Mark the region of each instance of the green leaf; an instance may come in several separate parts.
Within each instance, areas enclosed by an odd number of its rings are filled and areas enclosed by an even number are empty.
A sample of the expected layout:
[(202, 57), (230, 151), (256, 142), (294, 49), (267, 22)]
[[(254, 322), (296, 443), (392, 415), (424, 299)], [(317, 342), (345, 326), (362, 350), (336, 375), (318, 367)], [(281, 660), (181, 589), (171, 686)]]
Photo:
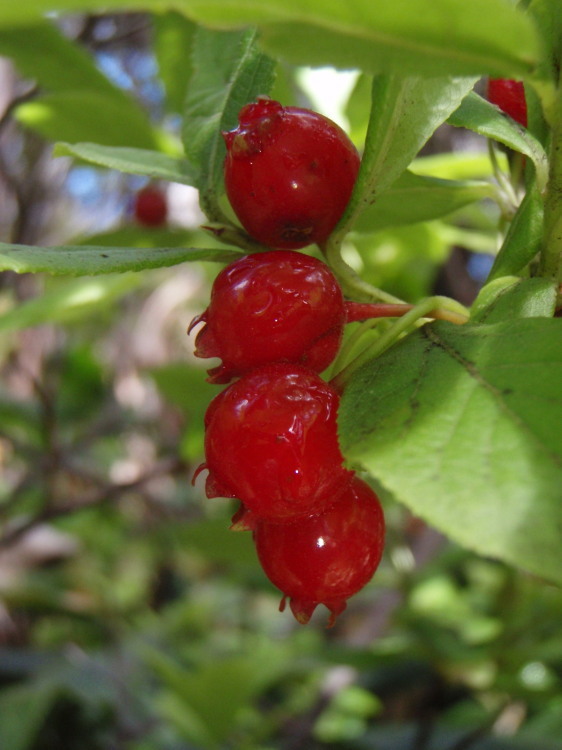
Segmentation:
[(401, 77), (382, 74), (374, 79), (372, 89), (372, 111), (358, 179), (352, 196), (340, 223), (343, 232), (354, 225), (356, 218), (402, 174), (439, 125), (443, 123), (457, 107), (474, 85), (474, 79)]
[(154, 31), (154, 50), (158, 65), (159, 79), (164, 86), (166, 95), (165, 100), (166, 111), (181, 114), (183, 110), (187, 89), (192, 73), (191, 51), (196, 28), (195, 24), (179, 12), (171, 11), (164, 13), (155, 13), (152, 18)]
[(318, 0), (247, 0), (243, 3), (234, 3), (227, 0), (190, 0), (185, 5), (186, 13), (202, 22), (219, 26), (253, 24), (260, 25), (264, 46), (276, 55), (298, 64), (319, 65), (330, 64), (344, 68), (356, 68), (372, 73), (395, 71), (408, 74), (437, 75), (473, 75), (490, 74), (509, 77), (524, 76), (532, 70), (539, 54), (539, 43), (534, 25), (519, 9), (503, 0), (472, 0), (466, 4), (454, 0), (434, 0), (420, 9), (419, 0), (401, 0), (390, 3), (375, 3), (370, 0), (356, 0), (352, 3)]
[(20, 122), (49, 140), (54, 141), (62, 140), (71, 142), (90, 141), (106, 145), (134, 147), (144, 149), (157, 148), (164, 139), (151, 125), (146, 115), (138, 106), (98, 91), (80, 90), (66, 90), (47, 94), (17, 106), (16, 115)]
[(157, 248), (74, 246), (52, 247), (48, 248), (0, 243), (0, 270), (11, 270), (18, 273), (37, 272), (44, 272), (56, 275), (69, 275), (74, 276), (119, 273), (172, 266), (183, 262), (204, 260), (222, 262), (228, 262), (240, 256), (238, 252), (226, 249), (184, 248)]
[(57, 697), (58, 690), (50, 685), (43, 685), (39, 683), (30, 683), (4, 690), (0, 695), (0, 747), (4, 750), (28, 750), (36, 738), (47, 715)]
[[(356, 68), (371, 73), (394, 71), (411, 75), (493, 75), (499, 77), (524, 77), (534, 69), (540, 57), (540, 44), (536, 28), (529, 17), (513, 4), (504, 0), (472, 0), (466, 3), (455, 0), (435, 0), (425, 4), (421, 13), (419, 0), (397, 0), (391, 3), (361, 0), (345, 3), (334, 0), (246, 0), (242, 3), (231, 0), (177, 0), (173, 4), (166, 0), (144, 0), (142, 7), (147, 10), (162, 10), (172, 6), (194, 20), (221, 28), (259, 25), (264, 45), (275, 54), (298, 64), (320, 65), (329, 64), (345, 68)], [(53, 10), (53, 0), (20, 0), (0, 4), (0, 24), (21, 23)], [(61, 12), (86, 10), (90, 12), (139, 7), (138, 0), (57, 0), (56, 7)]]
[[(21, 0), (16, 3), (12, 2), (0, 4), (0, 23), (5, 25), (26, 24), (31, 20), (37, 19), (49, 12), (53, 12), (54, 7), (61, 12), (65, 12), (85, 10), (90, 12), (110, 10), (110, 8), (117, 9), (133, 8), (138, 10), (139, 6), (138, 0), (95, 0), (54, 0)], [(155, 7), (162, 6), (161, 2), (148, 0), (144, 4), (146, 8), (150, 5)]]
[(471, 318), (473, 322), (486, 323), (493, 323), (507, 321), (527, 317), (552, 317), (554, 313), (557, 295), (557, 285), (554, 281), (542, 278), (521, 279), (514, 277), (504, 277), (486, 284), (480, 292), (471, 309)]
[(406, 171), (369, 206), (362, 212), (353, 228), (360, 231), (373, 231), (388, 227), (405, 225), (440, 218), (468, 204), (494, 196), (494, 189), (488, 181), (454, 181), (422, 176)]
[[(147, 655), (156, 671), (179, 703), (189, 715), (191, 721), (185, 727), (189, 739), (198, 743), (203, 741), (205, 747), (221, 746), (228, 737), (234, 734), (239, 717), (253, 699), (287, 669), (287, 649), (264, 643), (251, 653), (217, 658), (205, 662), (190, 670), (185, 669), (164, 655), (153, 652)], [(200, 737), (192, 735), (194, 729)]]
[(195, 185), (195, 176), (193, 170), (185, 159), (175, 158), (161, 152), (137, 148), (104, 146), (96, 143), (56, 143), (53, 152), (55, 156), (71, 156), (101, 167), (116, 170), (130, 174), (144, 175), (153, 179), (159, 179), (189, 185)]
[(535, 165), (537, 180), (537, 186), (540, 193), (544, 189), (548, 176), (548, 161), (545, 151), (540, 143), (532, 134), (495, 106), (474, 92), (471, 92), (462, 102), (459, 107), (449, 118), (449, 123), (456, 127), (466, 128), (502, 144), (529, 157)]
[[(11, 58), (22, 75), (36, 81), (45, 94), (17, 107), (17, 113), (21, 120), (49, 138), (57, 138), (57, 129), (61, 131), (58, 137), (66, 139), (65, 133), (78, 133), (70, 140), (85, 140), (89, 132), (92, 139), (101, 140), (96, 134), (106, 132), (106, 141), (114, 143), (120, 127), (129, 124), (132, 145), (155, 145), (157, 138), (146, 114), (135, 100), (127, 93), (112, 83), (96, 66), (93, 58), (85, 49), (62, 34), (52, 22), (38, 21), (29, 25), (0, 28), (0, 54)], [(63, 120), (67, 117), (73, 118), (69, 123)]]
[(115, 97), (122, 101), (128, 101), (131, 106), (136, 106), (126, 93), (112, 84), (109, 80), (95, 65), (92, 56), (87, 53), (85, 49), (64, 36), (53, 23), (46, 21), (39, 21), (25, 26), (0, 28), (0, 54), (11, 59), (21, 74), (25, 77), (35, 80), (41, 87), (51, 91), (88, 90)]
[(42, 295), (21, 304), (0, 316), (0, 331), (17, 330), (34, 326), (42, 325), (47, 321), (53, 324), (74, 321), (97, 310), (102, 306), (109, 304), (139, 285), (141, 278), (134, 274), (98, 279), (83, 279), (67, 281)]
[(542, 38), (547, 48), (544, 55), (545, 66), (548, 66), (547, 71), (555, 81), (557, 74), (556, 65), (562, 54), (562, 6), (558, 0), (531, 0), (529, 7), (529, 13), (534, 17), (540, 30)]
[(197, 186), (200, 190), (202, 208), (211, 221), (222, 221), (224, 217), (218, 203), (218, 195), (223, 192), (223, 164), (226, 151), (220, 131), (235, 127), (240, 108), (259, 94), (268, 94), (273, 84), (274, 62), (256, 49), (256, 30), (237, 32), (216, 32), (200, 28), (196, 35), (193, 57), (194, 70), (189, 87), (184, 115), (183, 140), (186, 154), (198, 174)]
[(532, 185), (525, 195), (511, 224), (505, 238), (492, 266), (488, 279), (490, 281), (500, 277), (517, 274), (526, 267), (540, 250), (543, 234), (544, 203), (535, 185)]
[(226, 573), (232, 575), (242, 568), (260, 571), (258, 559), (250, 535), (243, 532), (234, 532), (228, 529), (228, 522), (223, 516), (216, 519), (208, 519), (195, 523), (186, 524), (182, 529), (178, 529), (178, 541), (184, 548), (197, 553), (204, 559), (210, 561), (219, 566), (227, 566)]
[(340, 411), (341, 446), (348, 458), (365, 466), (395, 498), (459, 543), (483, 555), (495, 557), (555, 582), (562, 583), (562, 390), (562, 321), (558, 319), (532, 318), (488, 325), (455, 326), (445, 323), (428, 324), (376, 360), (365, 365), (354, 375), (343, 395)]

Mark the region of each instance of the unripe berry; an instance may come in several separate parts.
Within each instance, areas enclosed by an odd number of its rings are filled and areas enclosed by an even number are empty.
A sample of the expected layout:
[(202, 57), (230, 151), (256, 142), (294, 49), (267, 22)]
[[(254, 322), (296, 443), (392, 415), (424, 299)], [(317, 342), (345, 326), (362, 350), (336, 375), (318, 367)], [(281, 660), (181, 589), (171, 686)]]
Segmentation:
[(320, 512), (333, 502), (351, 481), (352, 473), (344, 468), (338, 441), (336, 417), (339, 404), (339, 395), (315, 373), (299, 365), (275, 364), (256, 368), (225, 389), (211, 403), (207, 411), (205, 445), (206, 467), (209, 471), (206, 488), (208, 497), (221, 496), (239, 498), (255, 517), (285, 522)]
[(330, 626), (345, 608), (347, 599), (361, 589), (370, 580), (379, 564), (384, 547), (384, 516), (378, 497), (365, 482), (356, 477), (341, 496), (323, 513), (288, 525), (259, 521), (254, 532), (257, 553), (264, 571), (273, 584), (283, 592), (281, 610), (285, 604), (285, 598), (289, 597), (291, 610), (298, 621), (303, 624), (307, 623), (318, 604), (323, 604), (331, 611)]
[(301, 363), (318, 372), (324, 370), (334, 359), (340, 346), (345, 318), (343, 295), (336, 279), (328, 267), (321, 261), (298, 252), (280, 250), (254, 254), (235, 261), (220, 272), (213, 284), (210, 304), (207, 310), (192, 321), (189, 330), (202, 321), (206, 325), (196, 336), (195, 355), (199, 357), (218, 357), (223, 360), (221, 365), (209, 371), (209, 381), (222, 384), (262, 364), (281, 362)]
[(349, 200), (358, 172), (360, 160), (356, 149), (346, 134), (336, 123), (313, 111), (294, 107), (284, 107), (278, 102), (263, 97), (240, 110), (238, 127), (223, 134), (227, 149), (224, 171), (226, 192), (233, 209), (246, 231), (258, 241), (271, 248), (297, 249), (313, 243), (322, 243), (328, 238), (341, 216)]

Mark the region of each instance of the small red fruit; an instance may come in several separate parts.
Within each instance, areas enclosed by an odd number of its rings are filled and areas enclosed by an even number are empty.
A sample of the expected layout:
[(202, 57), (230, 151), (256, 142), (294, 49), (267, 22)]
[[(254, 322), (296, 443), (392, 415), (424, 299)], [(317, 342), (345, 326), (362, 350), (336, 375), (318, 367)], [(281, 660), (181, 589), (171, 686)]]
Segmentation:
[(151, 186), (147, 186), (138, 192), (135, 197), (134, 208), (134, 216), (140, 225), (153, 227), (162, 226), (166, 221), (168, 209), (165, 195), (158, 189)]
[(282, 361), (300, 363), (318, 372), (324, 370), (334, 359), (340, 346), (345, 318), (344, 300), (338, 282), (328, 267), (321, 261), (298, 252), (280, 250), (254, 254), (235, 261), (220, 272), (213, 284), (210, 304), (207, 310), (192, 321), (189, 331), (200, 322), (206, 322), (195, 341), (195, 355), (199, 357), (218, 357), (222, 359), (222, 365), (209, 370), (209, 382), (224, 383), (258, 366)]
[(224, 171), (226, 191), (233, 209), (246, 231), (258, 241), (272, 248), (298, 249), (313, 243), (323, 243), (337, 224), (349, 200), (358, 172), (360, 160), (356, 149), (344, 131), (333, 121), (311, 110), (294, 107), (284, 107), (278, 102), (263, 97), (241, 109), (239, 116), (239, 127), (223, 134), (227, 149)]
[(324, 604), (331, 613), (329, 625), (333, 625), (336, 617), (345, 609), (347, 599), (366, 585), (379, 565), (384, 545), (384, 516), (378, 497), (365, 482), (356, 477), (344, 493), (330, 508), (320, 515), (301, 520), (293, 524), (277, 524), (261, 521), (257, 523), (254, 534), (258, 556), (266, 576), (284, 593), (280, 609), (284, 609), (286, 596), (290, 598), (290, 607), (298, 622), (306, 624), (318, 604)]
[(497, 106), (504, 112), (510, 116), (524, 127), (527, 127), (527, 108), (525, 94), (524, 83), (510, 79), (492, 78), (488, 80), (487, 93), (487, 97), (489, 101)]
[(353, 474), (344, 467), (338, 440), (336, 419), (339, 402), (339, 395), (314, 372), (298, 365), (284, 363), (264, 366), (253, 370), (228, 387), (211, 401), (207, 413), (205, 443), (206, 463), (202, 466), (209, 470), (206, 486), (207, 497), (238, 497), (255, 518), (267, 518), (281, 523), (320, 512), (333, 502), (350, 482)]

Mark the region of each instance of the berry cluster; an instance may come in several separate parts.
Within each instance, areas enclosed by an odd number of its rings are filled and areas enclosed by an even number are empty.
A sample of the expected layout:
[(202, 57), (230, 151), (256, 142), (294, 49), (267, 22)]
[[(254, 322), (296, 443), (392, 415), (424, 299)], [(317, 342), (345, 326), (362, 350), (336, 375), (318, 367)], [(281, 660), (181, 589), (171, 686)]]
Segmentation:
[(345, 302), (337, 279), (323, 262), (293, 250), (312, 243), (323, 243), (335, 227), (351, 195), (360, 159), (348, 137), (335, 123), (312, 111), (283, 106), (263, 96), (240, 111), (238, 128), (224, 134), (227, 150), (224, 170), (227, 195), (240, 222), (253, 238), (273, 249), (239, 259), (221, 271), (214, 281), (209, 307), (192, 321), (189, 330), (204, 322), (194, 341), (196, 357), (219, 357), (222, 364), (209, 370), (208, 381), (229, 385), (211, 401), (205, 416), (205, 461), (195, 473), (207, 469), (206, 496), (237, 498), (241, 504), (230, 528), (252, 531), (260, 563), (269, 579), (283, 592), (281, 610), (287, 598), (298, 622), (306, 623), (320, 602), (331, 611), (330, 625), (346, 606), (346, 600), (368, 582), (379, 564), (384, 544), (384, 518), (378, 498), (369, 486), (345, 467), (338, 440), (336, 420), (340, 394), (319, 375), (332, 363), (341, 345), (344, 323), (356, 318), (356, 311)]
[(380, 503), (371, 488), (345, 467), (338, 441), (336, 419), (340, 396), (318, 373), (329, 365), (338, 351), (346, 318), (344, 300), (337, 281), (327, 266), (317, 259), (289, 250), (274, 250), (245, 257), (224, 268), (214, 281), (209, 308), (190, 325), (205, 324), (196, 337), (196, 356), (222, 358), (222, 365), (209, 371), (209, 381), (223, 383), (238, 378), (212, 400), (205, 415), (205, 462), (198, 470), (208, 469), (206, 496), (239, 498), (241, 505), (233, 520), (233, 529), (252, 529), (259, 559), (267, 576), (282, 591), (299, 623), (306, 623), (319, 602), (331, 611), (331, 624), (346, 605), (346, 600), (369, 581), (381, 559), (384, 537), (384, 521)]

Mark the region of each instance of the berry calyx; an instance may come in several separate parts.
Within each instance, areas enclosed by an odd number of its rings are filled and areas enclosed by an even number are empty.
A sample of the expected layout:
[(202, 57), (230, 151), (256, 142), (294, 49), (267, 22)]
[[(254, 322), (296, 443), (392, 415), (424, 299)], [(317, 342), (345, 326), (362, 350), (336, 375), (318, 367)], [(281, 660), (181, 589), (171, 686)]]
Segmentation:
[(337, 124), (320, 114), (307, 109), (283, 106), (278, 102), (262, 97), (240, 110), (238, 127), (223, 134), (227, 149), (224, 170), (226, 192), (233, 209), (244, 228), (253, 238), (269, 247), (277, 249), (297, 249), (313, 243), (323, 243), (333, 230), (348, 203), (358, 172), (360, 160), (356, 149), (346, 134)]
[(235, 261), (220, 272), (213, 283), (209, 308), (191, 322), (188, 333), (200, 322), (205, 323), (195, 340), (195, 356), (200, 357), (220, 357), (223, 364), (210, 370), (208, 380), (214, 383), (225, 383), (251, 369), (268, 363), (285, 362), (301, 363), (318, 372), (324, 370), (334, 359), (339, 349), (346, 317), (342, 292), (334, 275), (324, 263), (314, 258), (292, 251), (280, 250), (254, 254)]
[(168, 209), (166, 198), (164, 194), (157, 188), (152, 186), (147, 186), (138, 192), (135, 197), (134, 206), (134, 216), (139, 224), (152, 227), (162, 226), (165, 222), (167, 217)]
[(307, 623), (318, 604), (324, 604), (331, 613), (328, 627), (333, 625), (337, 616), (346, 608), (347, 599), (366, 585), (378, 567), (383, 552), (385, 527), (383, 511), (376, 494), (363, 480), (355, 477), (342, 495), (325, 512), (290, 525), (259, 521), (253, 533), (258, 556), (265, 573), (272, 583), (283, 592), (280, 609), (284, 609), (286, 599), (290, 598), (290, 607), (299, 624)]
[(487, 97), (489, 101), (497, 106), (503, 111), (524, 127), (527, 127), (527, 109), (524, 86), (522, 82), (509, 79), (489, 78), (487, 88)]
[(261, 367), (251, 371), (216, 396), (209, 406), (205, 438), (205, 467), (209, 470), (206, 486), (207, 497), (237, 497), (255, 517), (285, 522), (320, 512), (333, 503), (349, 484), (353, 474), (343, 467), (343, 457), (339, 448), (336, 421), (339, 397), (335, 390), (312, 371), (299, 365), (281, 363)]

